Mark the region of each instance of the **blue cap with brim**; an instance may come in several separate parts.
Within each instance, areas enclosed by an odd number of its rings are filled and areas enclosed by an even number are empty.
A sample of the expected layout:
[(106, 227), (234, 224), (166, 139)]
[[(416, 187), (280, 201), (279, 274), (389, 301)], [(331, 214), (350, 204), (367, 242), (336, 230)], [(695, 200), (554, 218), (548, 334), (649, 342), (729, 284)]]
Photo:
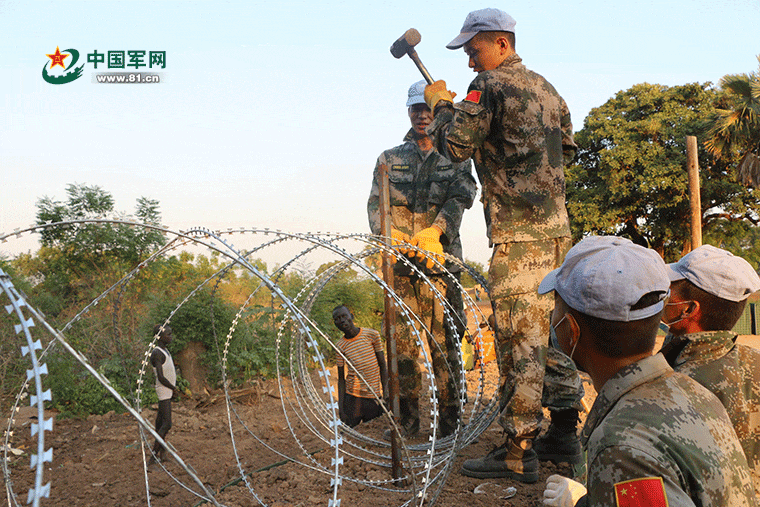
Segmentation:
[(760, 277), (746, 260), (727, 251), (710, 245), (703, 245), (695, 249), (675, 263), (668, 264), (668, 270), (671, 282), (686, 279), (701, 289), (719, 298), (735, 302), (743, 301), (760, 289)]
[(409, 107), (416, 104), (425, 104), (424, 93), (425, 87), (427, 86), (427, 82), (425, 80), (421, 80), (411, 85), (408, 91), (408, 98), (406, 104)]
[(450, 42), (446, 47), (453, 50), (458, 49), (471, 40), (477, 33), (487, 31), (494, 31), (515, 32), (516, 21), (508, 14), (498, 9), (491, 8), (487, 8), (471, 12), (467, 16), (459, 35)]
[[(628, 239), (609, 236), (589, 236), (573, 246), (567, 254), (561, 267), (547, 274), (540, 284), (538, 290), (539, 295), (555, 290), (570, 307), (586, 315), (612, 321), (628, 322), (648, 318), (663, 310), (665, 296), (669, 293), (670, 282), (664, 261), (657, 252), (635, 244)], [(648, 307), (633, 309), (640, 298), (651, 292), (661, 293), (659, 300)]]

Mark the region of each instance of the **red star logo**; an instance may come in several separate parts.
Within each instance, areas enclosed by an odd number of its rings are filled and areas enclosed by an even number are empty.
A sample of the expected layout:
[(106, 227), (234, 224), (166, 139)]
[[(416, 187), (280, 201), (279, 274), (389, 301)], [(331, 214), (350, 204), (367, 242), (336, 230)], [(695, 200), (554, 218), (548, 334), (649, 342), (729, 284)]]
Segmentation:
[(55, 54), (47, 54), (48, 57), (51, 58), (52, 62), (50, 69), (58, 65), (65, 69), (64, 59), (71, 55), (67, 54), (62, 54), (57, 46)]

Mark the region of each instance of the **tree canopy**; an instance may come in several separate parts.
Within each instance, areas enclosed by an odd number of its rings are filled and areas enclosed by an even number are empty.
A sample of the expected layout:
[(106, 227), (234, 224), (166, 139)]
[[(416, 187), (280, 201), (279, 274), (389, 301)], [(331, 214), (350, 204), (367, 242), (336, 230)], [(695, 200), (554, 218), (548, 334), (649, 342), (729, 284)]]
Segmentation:
[[(575, 242), (589, 233), (622, 235), (659, 251), (668, 262), (676, 260), (688, 250), (690, 213), (686, 161), (686, 135), (701, 136), (705, 118), (714, 113), (714, 104), (720, 93), (709, 83), (695, 83), (672, 87), (642, 83), (620, 92), (604, 104), (592, 110), (575, 138), (579, 148), (576, 162), (567, 169), (567, 200)], [(737, 183), (734, 166), (735, 158), (728, 156), (718, 159), (700, 145), (699, 155), (703, 234), (706, 241), (731, 249), (747, 258), (758, 257), (753, 245), (737, 239), (757, 237), (757, 226), (760, 215), (760, 193)]]
[[(106, 223), (86, 223), (43, 229), (40, 234), (40, 242), (43, 247), (55, 247), (61, 250), (72, 260), (90, 259), (105, 256), (135, 263), (147, 252), (151, 251), (165, 243), (165, 239), (161, 231)], [(161, 218), (158, 201), (142, 197), (137, 200), (134, 216), (116, 212), (114, 200), (111, 194), (98, 186), (88, 186), (84, 184), (69, 184), (66, 189), (68, 197), (65, 203), (46, 196), (37, 201), (37, 225), (42, 225), (67, 221), (105, 219), (134, 221), (159, 227)]]
[[(705, 145), (717, 157), (729, 157), (738, 153), (741, 157), (737, 165), (738, 177), (741, 182), (749, 186), (760, 187), (760, 65), (757, 72), (724, 76), (721, 80), (720, 84), (725, 93), (723, 99), (708, 122), (709, 130)], [(760, 64), (760, 55), (757, 60)]]

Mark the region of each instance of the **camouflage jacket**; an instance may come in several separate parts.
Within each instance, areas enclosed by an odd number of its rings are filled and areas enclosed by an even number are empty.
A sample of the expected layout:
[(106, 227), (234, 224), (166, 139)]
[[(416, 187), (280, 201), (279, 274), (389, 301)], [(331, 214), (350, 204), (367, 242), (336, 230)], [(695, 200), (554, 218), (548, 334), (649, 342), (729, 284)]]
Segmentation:
[(456, 162), (472, 157), (483, 189), (483, 201), (489, 240), (493, 243), (534, 241), (571, 235), (565, 201), (564, 164), (573, 159), (576, 150), (569, 111), (565, 102), (549, 82), (523, 65), (519, 56), (514, 54), (493, 70), (480, 73), (472, 82), (463, 101), (454, 105), (438, 105), (433, 123), (427, 128), (439, 152)]
[[(411, 236), (435, 224), (444, 231), (440, 238), (444, 251), (462, 260), (462, 248), (459, 231), (464, 211), (472, 206), (477, 190), (477, 185), (472, 175), (470, 162), (453, 163), (433, 150), (424, 153), (413, 139), (411, 129), (405, 137), (403, 144), (383, 152), (377, 160), (367, 208), (370, 228), (373, 234), (380, 234), (379, 191), (379, 166), (384, 163), (388, 168), (392, 227)], [(397, 275), (409, 270), (402, 263), (395, 263)], [(460, 271), (447, 263), (447, 270)]]
[(746, 346), (735, 344), (737, 335), (729, 331), (711, 331), (689, 334), (672, 338), (663, 349), (663, 353), (675, 370), (686, 374), (697, 381), (717, 396), (724, 405), (732, 422), (752, 472), (756, 492), (760, 497), (760, 351)]
[[(596, 506), (637, 505), (702, 506), (740, 506), (757, 505), (749, 469), (733, 428), (724, 408), (715, 396), (692, 379), (671, 369), (662, 355), (658, 353), (623, 368), (601, 388), (582, 431), (581, 438), (588, 451), (588, 485), (587, 505)], [(654, 481), (653, 493), (668, 503), (652, 500), (641, 503), (617, 503), (616, 495), (622, 500), (650, 482)]]

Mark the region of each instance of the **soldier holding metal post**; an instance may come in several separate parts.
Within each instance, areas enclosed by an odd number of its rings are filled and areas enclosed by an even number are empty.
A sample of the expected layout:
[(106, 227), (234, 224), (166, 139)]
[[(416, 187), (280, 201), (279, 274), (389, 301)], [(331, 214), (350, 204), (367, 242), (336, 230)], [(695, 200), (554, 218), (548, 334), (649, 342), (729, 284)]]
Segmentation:
[[(464, 330), (461, 294), (445, 270), (458, 279), (460, 268), (451, 262), (443, 262), (442, 254), (447, 253), (461, 259), (462, 251), (459, 230), (464, 210), (471, 207), (476, 193), (476, 186), (469, 161), (454, 163), (435, 151), (425, 130), (432, 120), (432, 115), (423, 98), (425, 80), (410, 86), (406, 104), (412, 126), (401, 145), (383, 152), (378, 159), (368, 204), (369, 223), (373, 234), (380, 234), (379, 170), (382, 165), (388, 166), (390, 190), (391, 235), (396, 242), (405, 242), (418, 247), (420, 251), (408, 250), (416, 266), (430, 281), (430, 285), (402, 261), (394, 264), (394, 290), (429, 331), (426, 335), (431, 353), (440, 409), (439, 436), (449, 435), (456, 429), (458, 418), (457, 383), (455, 377), (459, 371), (457, 348)], [(421, 376), (418, 362), (419, 348), (412, 329), (405, 323), (397, 322), (396, 329), (399, 374), (400, 410), (399, 420), (404, 437), (413, 436), (420, 430), (419, 395), (421, 387)], [(436, 298), (431, 284), (448, 299), (456, 313), (457, 329), (452, 329), (444, 321), (444, 304)], [(433, 258), (444, 265), (437, 265)]]

